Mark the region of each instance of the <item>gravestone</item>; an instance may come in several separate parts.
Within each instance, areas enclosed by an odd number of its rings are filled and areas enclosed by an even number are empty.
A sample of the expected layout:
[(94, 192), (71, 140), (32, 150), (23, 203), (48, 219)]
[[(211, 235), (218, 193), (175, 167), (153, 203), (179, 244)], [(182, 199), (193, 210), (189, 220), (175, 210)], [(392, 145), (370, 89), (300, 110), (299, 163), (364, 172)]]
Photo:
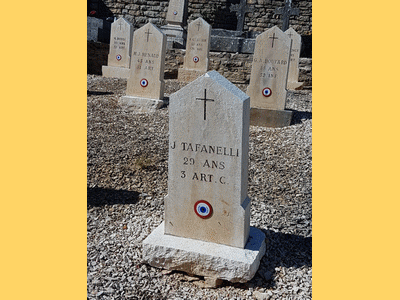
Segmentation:
[(177, 270), (209, 278), (228, 280), (234, 282), (246, 282), (253, 277), (265, 252), (265, 235), (258, 229), (250, 227), (250, 200), (247, 194), (248, 177), (249, 124), (250, 98), (216, 71), (210, 71), (170, 96), (169, 113), (169, 143), (168, 194), (165, 199), (165, 221), (143, 241), (143, 260), (150, 265), (171, 270)]
[(297, 8), (293, 8), (291, 7), (292, 3), (292, 0), (285, 0), (285, 5), (284, 7), (280, 7), (275, 9), (274, 13), (278, 15), (282, 15), (282, 31), (286, 31), (289, 27), (289, 24), (290, 16), (295, 15), (299, 15), (299, 9)]
[(281, 127), (290, 125), (292, 111), (285, 111), (287, 92), (286, 86), (288, 75), (288, 70), (290, 62), (291, 39), (276, 26), (275, 26), (258, 36), (257, 35), (254, 53), (250, 81), (247, 92), (251, 100), (251, 125), (271, 127)]
[(131, 55), (131, 64), (130, 75), (127, 82), (126, 96), (121, 97), (119, 103), (128, 110), (143, 112), (150, 112), (164, 105), (164, 73), (166, 46), (166, 37), (153, 23), (149, 23), (134, 32), (132, 52)]
[(87, 41), (100, 42), (105, 43), (109, 43), (110, 41), (110, 35), (111, 25), (112, 23), (105, 20), (93, 17), (88, 16), (87, 19)]
[(131, 52), (132, 48), (133, 28), (132, 24), (127, 21), (122, 17), (112, 23), (111, 28), (110, 47), (110, 51), (108, 57), (108, 66), (103, 66), (102, 69), (103, 76), (107, 77), (128, 78), (130, 71)]
[(187, 32), (183, 27), (187, 24), (188, 4), (188, 0), (170, 0), (166, 17), (167, 25), (161, 27), (161, 29), (167, 37), (167, 49), (176, 48), (184, 48), (186, 44), (186, 40)]
[(294, 89), (298, 88), (303, 85), (303, 82), (298, 82), (299, 74), (299, 64), (301, 45), (301, 35), (296, 32), (293, 28), (290, 28), (284, 32), (291, 38), (292, 42), (289, 70), (288, 77), (287, 88), (290, 89)]
[(209, 53), (210, 43), (211, 27), (205, 20), (200, 17), (189, 24), (188, 29), (188, 37), (186, 46), (186, 50), (183, 67), (178, 70), (178, 80), (181, 81), (188, 82), (192, 81), (198, 77), (202, 75), (208, 71), (209, 61)]
[(238, 21), (237, 22), (237, 27), (236, 31), (242, 32), (244, 28), (245, 16), (245, 14), (250, 12), (254, 12), (254, 7), (249, 7), (247, 4), (247, 0), (240, 0), (240, 3), (238, 4), (231, 4), (230, 10), (231, 12), (235, 11), (237, 16)]

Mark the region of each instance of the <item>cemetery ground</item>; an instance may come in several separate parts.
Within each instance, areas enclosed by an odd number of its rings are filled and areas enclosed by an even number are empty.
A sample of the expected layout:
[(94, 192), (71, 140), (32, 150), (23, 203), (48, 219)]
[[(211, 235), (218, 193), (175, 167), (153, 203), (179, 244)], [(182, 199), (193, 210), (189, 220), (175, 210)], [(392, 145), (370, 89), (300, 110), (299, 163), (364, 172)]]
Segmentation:
[[(267, 238), (267, 251), (254, 278), (248, 282), (242, 284), (226, 282), (216, 289), (204, 288), (202, 278), (174, 271), (170, 272), (142, 264), (141, 259), (142, 241), (163, 221), (164, 207), (163, 199), (167, 192), (168, 156), (168, 106), (150, 114), (126, 112), (118, 104), (118, 99), (125, 94), (127, 79), (106, 78), (96, 75), (87, 75), (87, 197), (87, 299), (311, 299), (312, 289), (312, 114), (311, 90), (289, 91), (286, 109), (294, 111), (292, 125), (282, 128), (267, 128), (250, 126), (250, 133), (248, 193), (251, 200), (251, 225), (264, 231)], [(187, 84), (171, 79), (166, 81), (165, 95), (168, 96)], [(238, 85), (245, 92), (248, 85)]]

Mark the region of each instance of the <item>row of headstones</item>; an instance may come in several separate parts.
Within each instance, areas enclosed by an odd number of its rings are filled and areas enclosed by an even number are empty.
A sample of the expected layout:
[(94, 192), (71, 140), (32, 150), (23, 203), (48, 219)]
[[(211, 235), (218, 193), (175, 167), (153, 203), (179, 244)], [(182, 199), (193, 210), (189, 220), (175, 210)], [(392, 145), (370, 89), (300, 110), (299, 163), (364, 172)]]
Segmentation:
[[(210, 27), (201, 17), (189, 25), (186, 54), (183, 69), (179, 70), (179, 76), (192, 78), (190, 83), (170, 96), (169, 116), (168, 194), (165, 200), (165, 221), (143, 241), (143, 261), (153, 266), (173, 270), (179, 270), (217, 280), (225, 279), (234, 282), (244, 282), (250, 280), (255, 274), (266, 249), (265, 236), (261, 230), (250, 226), (250, 201), (248, 190), (249, 129), (252, 111), (250, 99), (255, 107), (284, 110), (284, 102), (276, 100), (286, 98), (286, 84), (292, 44), (290, 37), (275, 26), (257, 38), (250, 83), (247, 94), (242, 91), (217, 72), (213, 71), (207, 73)], [(150, 110), (163, 105), (164, 68), (166, 37), (155, 25), (149, 23), (136, 31), (130, 48), (127, 37), (123, 38), (113, 33), (110, 55), (115, 57), (118, 62), (123, 61), (129, 73), (126, 95), (120, 99), (120, 103), (134, 110)], [(116, 22), (116, 28), (132, 28), (121, 19)], [(131, 54), (130, 70), (127, 60)], [(134, 36), (130, 30), (129, 41)]]
[[(137, 30), (133, 33), (133, 27), (126, 19), (121, 18), (112, 24), (110, 50), (108, 61), (108, 66), (103, 66), (103, 76), (110, 77), (128, 78), (128, 84), (126, 94), (121, 103), (133, 110), (149, 110), (163, 105), (164, 91), (164, 78), (163, 80), (166, 46), (166, 36), (154, 25), (149, 23)], [(279, 28), (275, 26), (257, 37), (249, 86), (247, 92), (251, 97), (252, 119), (261, 119), (265, 121), (265, 109), (276, 111), (287, 115), (286, 120), (290, 122), (291, 114), (285, 110), (287, 89), (298, 87), (302, 84), (298, 82), (299, 71), (298, 67), (301, 42), (301, 36), (290, 27), (284, 34)], [(190, 82), (208, 71), (209, 57), (211, 26), (200, 17), (189, 24), (187, 41), (183, 67), (178, 70), (178, 81)], [(268, 125), (263, 122), (253, 121), (252, 125)], [(153, 99), (148, 103), (143, 99)], [(272, 114), (267, 118), (275, 118)]]

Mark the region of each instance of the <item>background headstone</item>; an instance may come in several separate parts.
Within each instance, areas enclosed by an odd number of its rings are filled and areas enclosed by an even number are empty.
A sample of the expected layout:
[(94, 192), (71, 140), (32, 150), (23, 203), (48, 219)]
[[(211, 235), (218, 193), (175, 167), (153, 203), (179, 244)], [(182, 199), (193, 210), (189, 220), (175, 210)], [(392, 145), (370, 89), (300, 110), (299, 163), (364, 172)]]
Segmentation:
[(301, 47), (301, 35), (300, 35), (292, 28), (290, 28), (284, 32), (291, 38), (292, 42), (290, 61), (288, 77), (287, 88), (290, 89), (295, 89), (303, 85), (303, 82), (298, 82), (299, 74), (299, 63)]
[[(251, 99), (251, 107), (255, 109), (263, 109), (287, 112), (285, 110), (287, 91), (286, 87), (288, 75), (288, 71), (290, 62), (291, 39), (276, 26), (275, 26), (258, 36), (257, 35), (250, 80), (247, 92)], [(264, 126), (281, 127), (281, 124), (273, 124), (267, 125), (267, 122)], [(261, 125), (255, 123), (251, 120), (251, 125)], [(290, 111), (289, 122), (289, 126), (292, 111)]]
[(131, 58), (133, 31), (133, 26), (128, 21), (121, 17), (112, 24), (111, 28), (110, 47), (110, 51), (108, 57), (108, 66), (103, 66), (102, 71), (104, 77), (128, 78)]
[(167, 49), (176, 48), (184, 48), (186, 44), (186, 40), (187, 32), (183, 27), (187, 24), (188, 6), (188, 0), (170, 0), (166, 17), (167, 25), (161, 27), (161, 29), (167, 36), (168, 40)]
[(111, 22), (101, 19), (87, 16), (87, 40), (90, 41), (96, 42), (109, 43), (110, 41)]
[(202, 276), (243, 282), (251, 279), (257, 270), (260, 260), (265, 251), (264, 234), (256, 228), (250, 228), (250, 200), (247, 194), (248, 175), (249, 121), (250, 106), (249, 97), (217, 72), (212, 71), (205, 74), (170, 96), (169, 113), (169, 130), (168, 195), (165, 200), (165, 220), (143, 243), (143, 260), (153, 266), (183, 271)]
[(202, 75), (208, 71), (209, 61), (210, 35), (211, 37), (211, 27), (205, 20), (200, 17), (189, 24), (188, 29), (188, 36), (186, 46), (186, 50), (183, 67), (179, 69), (178, 76), (178, 80), (188, 82), (193, 80)]
[(153, 23), (149, 23), (134, 32), (133, 43), (131, 58), (131, 64), (130, 75), (127, 84), (126, 96), (121, 97), (120, 104), (131, 110), (144, 111), (151, 111), (164, 105), (164, 73), (166, 46), (166, 37)]

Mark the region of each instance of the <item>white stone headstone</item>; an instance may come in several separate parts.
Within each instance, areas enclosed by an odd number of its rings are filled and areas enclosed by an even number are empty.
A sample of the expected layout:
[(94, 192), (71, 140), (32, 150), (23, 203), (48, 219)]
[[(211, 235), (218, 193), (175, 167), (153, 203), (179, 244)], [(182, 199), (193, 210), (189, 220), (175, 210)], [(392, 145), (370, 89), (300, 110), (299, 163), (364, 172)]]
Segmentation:
[(168, 195), (165, 199), (165, 220), (143, 243), (143, 260), (153, 266), (182, 271), (202, 276), (242, 282), (250, 280), (257, 270), (261, 258), (265, 252), (265, 236), (260, 230), (250, 227), (250, 200), (247, 194), (248, 182), (248, 166), (250, 98), (216, 71), (212, 71), (205, 74), (170, 96), (169, 111), (169, 142)]
[[(244, 248), (247, 241), (249, 229), (249, 216), (250, 201), (247, 195), (247, 178), (249, 131), (249, 97), (217, 72), (213, 71), (199, 78), (186, 87), (170, 96), (169, 113), (170, 142), (169, 157), (168, 190), (168, 198), (165, 205), (165, 232), (168, 234)], [(206, 218), (201, 212), (205, 210), (209, 212)]]
[(108, 66), (102, 66), (103, 77), (107, 77), (128, 78), (131, 59), (132, 42), (133, 34), (133, 25), (122, 17), (117, 20), (111, 25), (110, 50), (108, 57)]
[(247, 92), (251, 99), (251, 107), (264, 109), (277, 110), (285, 110), (287, 91), (286, 86), (290, 61), (291, 39), (275, 25), (274, 27), (257, 36), (253, 58), (252, 68), (249, 86)]
[(151, 111), (160, 107), (164, 104), (163, 100), (164, 96), (164, 72), (166, 48), (166, 37), (153, 23), (149, 23), (134, 32), (133, 44), (131, 58), (131, 64), (130, 75), (127, 84), (126, 96), (120, 99), (120, 104), (132, 110)]
[(209, 61), (210, 38), (211, 36), (211, 26), (203, 19), (200, 16), (199, 18), (191, 22), (188, 27), (188, 32), (186, 46), (186, 50), (183, 67), (179, 69), (178, 78), (181, 81), (192, 81), (208, 71)]
[(178, 25), (183, 26), (181, 25), (186, 25), (187, 15), (187, 4), (188, 6), (187, 0), (170, 0), (169, 3), (166, 19), (167, 23), (171, 25)]
[(299, 74), (299, 63), (301, 47), (301, 35), (296, 32), (293, 28), (290, 28), (284, 32), (291, 38), (292, 42), (289, 70), (287, 88), (290, 89), (294, 89), (301, 86), (303, 84), (302, 82), (298, 82)]

